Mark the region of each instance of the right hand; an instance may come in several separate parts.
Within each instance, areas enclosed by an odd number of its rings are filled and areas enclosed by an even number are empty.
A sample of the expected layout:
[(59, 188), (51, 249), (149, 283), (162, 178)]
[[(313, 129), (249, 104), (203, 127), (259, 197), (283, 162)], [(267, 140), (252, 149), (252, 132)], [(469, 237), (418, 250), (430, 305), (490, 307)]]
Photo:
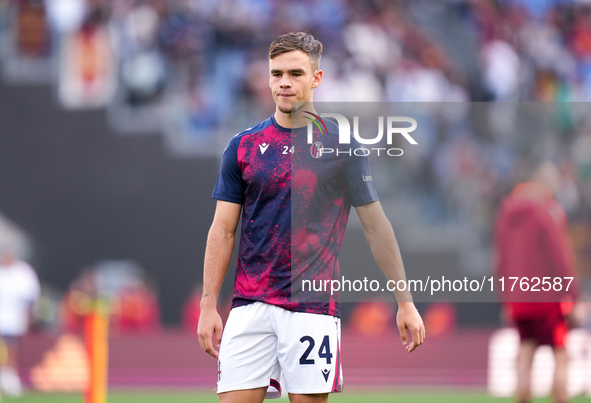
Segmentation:
[[(400, 302), (396, 318), (397, 325), (400, 334), (402, 343), (409, 353), (413, 351), (424, 342), (425, 336), (425, 328), (421, 317), (416, 308), (412, 302)], [(410, 332), (411, 338), (409, 343), (407, 331)]]
[[(199, 319), (197, 332), (201, 348), (207, 353), (218, 359), (219, 357), (218, 351), (220, 347), (223, 327), (221, 318), (216, 309), (214, 308), (210, 308), (208, 309), (201, 309), (201, 311)], [(213, 342), (214, 337), (215, 339), (215, 347), (214, 349)]]

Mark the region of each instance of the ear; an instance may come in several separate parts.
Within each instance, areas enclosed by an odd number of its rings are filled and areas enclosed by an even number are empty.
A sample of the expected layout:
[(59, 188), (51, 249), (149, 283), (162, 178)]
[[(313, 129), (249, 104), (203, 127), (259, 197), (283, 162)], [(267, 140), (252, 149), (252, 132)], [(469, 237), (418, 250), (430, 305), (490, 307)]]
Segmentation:
[(271, 67), (272, 61), (272, 59), (268, 59), (269, 64), (268, 75), (268, 79), (270, 89), (271, 87), (271, 77), (272, 79), (271, 73), (272, 65)]
[(313, 74), (313, 79), (312, 88), (316, 88), (317, 87), (321, 84), (323, 77), (323, 71), (321, 70), (316, 70)]

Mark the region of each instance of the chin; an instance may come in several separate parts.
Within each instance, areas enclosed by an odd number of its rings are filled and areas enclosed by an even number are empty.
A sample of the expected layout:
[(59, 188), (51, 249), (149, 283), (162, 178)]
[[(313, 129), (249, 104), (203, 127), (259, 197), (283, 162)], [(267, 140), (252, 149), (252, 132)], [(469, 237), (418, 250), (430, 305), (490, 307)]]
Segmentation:
[(283, 107), (278, 105), (278, 107), (277, 105), (279, 111), (286, 114), (291, 114), (291, 106), (287, 108)]

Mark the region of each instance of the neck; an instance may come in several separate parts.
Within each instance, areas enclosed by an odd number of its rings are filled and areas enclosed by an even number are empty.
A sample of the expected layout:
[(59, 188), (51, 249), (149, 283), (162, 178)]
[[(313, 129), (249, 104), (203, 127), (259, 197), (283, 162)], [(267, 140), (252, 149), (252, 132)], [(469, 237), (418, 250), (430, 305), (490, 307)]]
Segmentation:
[(291, 113), (287, 113), (281, 112), (277, 107), (276, 110), (274, 114), (275, 121), (281, 126), (287, 128), (292, 128), (292, 124)]
[(286, 113), (281, 111), (276, 106), (276, 110), (274, 114), (274, 118), (279, 125), (286, 128), (299, 128), (307, 126), (311, 121), (305, 117), (309, 115), (302, 113), (305, 111), (316, 113), (312, 101), (303, 105), (296, 110), (291, 113)]
[(536, 199), (552, 199), (553, 197), (552, 191), (546, 186), (540, 183), (533, 181), (525, 182), (517, 185), (514, 191), (518, 196)]

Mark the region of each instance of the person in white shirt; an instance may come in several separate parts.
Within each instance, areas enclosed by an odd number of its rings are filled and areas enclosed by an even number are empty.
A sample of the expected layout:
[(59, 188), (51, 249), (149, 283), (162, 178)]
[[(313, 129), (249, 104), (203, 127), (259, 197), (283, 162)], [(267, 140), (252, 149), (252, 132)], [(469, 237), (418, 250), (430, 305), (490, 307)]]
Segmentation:
[(32, 306), (38, 298), (40, 293), (40, 287), (38, 278), (33, 268), (26, 262), (16, 259), (10, 250), (0, 250), (0, 350), (4, 350), (4, 354), (0, 354), (0, 390), (11, 396), (18, 396), (23, 392), (18, 374), (18, 354), (19, 340), (28, 330)]

